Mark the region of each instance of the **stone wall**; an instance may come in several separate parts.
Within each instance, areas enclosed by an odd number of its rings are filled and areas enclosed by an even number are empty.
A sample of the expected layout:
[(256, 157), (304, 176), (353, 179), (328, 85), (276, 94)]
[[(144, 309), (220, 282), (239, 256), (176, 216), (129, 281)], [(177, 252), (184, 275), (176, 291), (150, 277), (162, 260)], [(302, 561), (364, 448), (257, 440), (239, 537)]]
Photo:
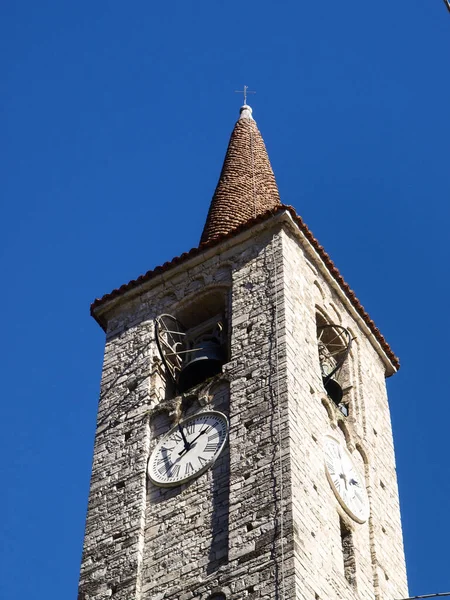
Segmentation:
[[(248, 239), (195, 267), (165, 277), (164, 283), (121, 305), (109, 316), (107, 339), (80, 587), (80, 600), (107, 598), (177, 598), (206, 597), (215, 590), (224, 590), (229, 598), (255, 597), (279, 598), (281, 577), (289, 581), (289, 543), (285, 542), (283, 566), (280, 552), (281, 510), (279, 438), (280, 428), (285, 441), (284, 535), (288, 539), (291, 526), (289, 503), (287, 413), (280, 419), (277, 409), (278, 398), (286, 398), (283, 351), (280, 343), (283, 313), (282, 253), (279, 238), (272, 241), (272, 233), (263, 231), (258, 240)], [(229, 445), (211, 470), (188, 484), (167, 490), (157, 488), (146, 480), (146, 466), (149, 454), (160, 438), (173, 424), (176, 401), (170, 397), (156, 349), (153, 320), (160, 313), (186, 311), (193, 298), (213, 286), (228, 286), (230, 360), (210, 391), (202, 392), (188, 411), (215, 407), (230, 416)], [(278, 346), (275, 337), (275, 310), (280, 326)]]
[[(298, 598), (354, 598), (356, 591), (361, 598), (399, 598), (408, 596), (392, 436), (385, 384), (385, 368), (378, 354), (348, 308), (294, 235), (284, 232), (283, 237), (284, 258), (289, 405), (293, 498), (295, 561)], [(316, 316), (317, 311), (330, 322), (342, 325), (349, 329), (355, 339), (349, 359), (349, 382), (352, 386), (346, 397), (349, 403), (350, 414), (346, 418), (327, 397), (322, 385), (317, 347)], [(365, 474), (372, 515), (364, 525), (354, 522), (339, 505), (326, 478), (323, 451), (323, 442), (325, 434), (331, 434), (347, 446), (360, 472)], [(351, 578), (344, 562), (348, 557), (347, 541), (342, 531), (342, 525), (350, 531), (353, 548), (352, 568), (354, 572)]]

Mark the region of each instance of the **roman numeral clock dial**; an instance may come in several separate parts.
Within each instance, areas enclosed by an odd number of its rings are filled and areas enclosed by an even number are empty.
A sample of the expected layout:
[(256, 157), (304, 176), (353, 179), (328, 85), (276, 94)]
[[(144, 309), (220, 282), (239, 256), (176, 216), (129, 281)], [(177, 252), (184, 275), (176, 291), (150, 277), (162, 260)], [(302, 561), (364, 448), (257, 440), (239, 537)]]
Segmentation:
[(150, 456), (148, 466), (148, 477), (156, 486), (169, 487), (179, 485), (199, 475), (211, 467), (224, 448), (228, 435), (228, 421), (225, 415), (216, 411), (207, 411), (192, 416), (179, 423), (169, 431), (157, 445)]
[(364, 523), (369, 516), (370, 509), (366, 491), (365, 480), (358, 471), (347, 449), (343, 447), (339, 441), (330, 436), (326, 436), (324, 449), (325, 459), (326, 474), (332, 489), (337, 499), (343, 508), (349, 515), (354, 520), (359, 523)]

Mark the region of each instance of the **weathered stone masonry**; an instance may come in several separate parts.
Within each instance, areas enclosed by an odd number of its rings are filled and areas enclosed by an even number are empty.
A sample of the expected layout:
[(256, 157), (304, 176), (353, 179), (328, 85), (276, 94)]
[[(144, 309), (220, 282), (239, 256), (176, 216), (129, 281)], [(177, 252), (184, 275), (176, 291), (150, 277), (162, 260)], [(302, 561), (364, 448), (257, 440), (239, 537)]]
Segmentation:
[[(248, 239), (193, 269), (177, 274), (170, 280), (115, 310), (109, 319), (99, 418), (99, 431), (96, 443), (83, 566), (80, 589), (85, 598), (129, 598), (131, 594), (156, 599), (164, 590), (167, 597), (178, 598), (182, 592), (198, 594), (199, 582), (206, 581), (201, 588), (206, 591), (224, 586), (238, 596), (246, 589), (273, 587), (274, 570), (278, 568), (273, 558), (279, 553), (277, 511), (280, 501), (276, 487), (277, 449), (273, 389), (276, 375), (274, 371), (275, 342), (273, 335), (274, 301), (273, 261), (278, 259), (280, 276), (277, 284), (280, 304), (282, 300), (281, 246), (272, 248), (272, 234), (263, 231), (257, 239)], [(205, 285), (228, 284), (230, 297), (230, 360), (216, 385), (229, 385), (230, 392), (212, 393), (210, 404), (229, 414), (231, 426), (229, 448), (210, 471), (181, 490), (162, 491), (146, 484), (145, 469), (149, 453), (158, 432), (150, 419), (167, 403), (169, 421), (171, 404), (152, 388), (152, 368), (157, 360), (152, 319), (161, 312), (173, 310), (177, 302), (185, 299), (185, 288), (202, 277)], [(227, 527), (212, 522), (219, 505), (228, 507), (222, 518)]]

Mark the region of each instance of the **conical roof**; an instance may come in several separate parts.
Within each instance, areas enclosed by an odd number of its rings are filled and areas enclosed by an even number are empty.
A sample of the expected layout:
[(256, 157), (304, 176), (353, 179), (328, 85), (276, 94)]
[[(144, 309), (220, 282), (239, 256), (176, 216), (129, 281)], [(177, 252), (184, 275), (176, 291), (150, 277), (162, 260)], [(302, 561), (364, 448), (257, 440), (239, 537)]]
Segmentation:
[(218, 183), (212, 199), (200, 243), (210, 242), (244, 224), (251, 219), (281, 205), (276, 182), (263, 139), (252, 116), (252, 110), (247, 104), (240, 109), (240, 117), (232, 132)]

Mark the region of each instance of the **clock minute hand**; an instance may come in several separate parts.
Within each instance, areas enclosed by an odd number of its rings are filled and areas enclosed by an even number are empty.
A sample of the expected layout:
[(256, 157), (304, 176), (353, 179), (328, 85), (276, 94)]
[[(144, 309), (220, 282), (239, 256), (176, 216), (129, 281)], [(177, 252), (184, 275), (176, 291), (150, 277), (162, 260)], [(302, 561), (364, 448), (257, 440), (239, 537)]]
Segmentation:
[(199, 437), (207, 432), (208, 428), (207, 426), (207, 428), (201, 431), (200, 432), (193, 440), (191, 440), (190, 444), (192, 445)]

